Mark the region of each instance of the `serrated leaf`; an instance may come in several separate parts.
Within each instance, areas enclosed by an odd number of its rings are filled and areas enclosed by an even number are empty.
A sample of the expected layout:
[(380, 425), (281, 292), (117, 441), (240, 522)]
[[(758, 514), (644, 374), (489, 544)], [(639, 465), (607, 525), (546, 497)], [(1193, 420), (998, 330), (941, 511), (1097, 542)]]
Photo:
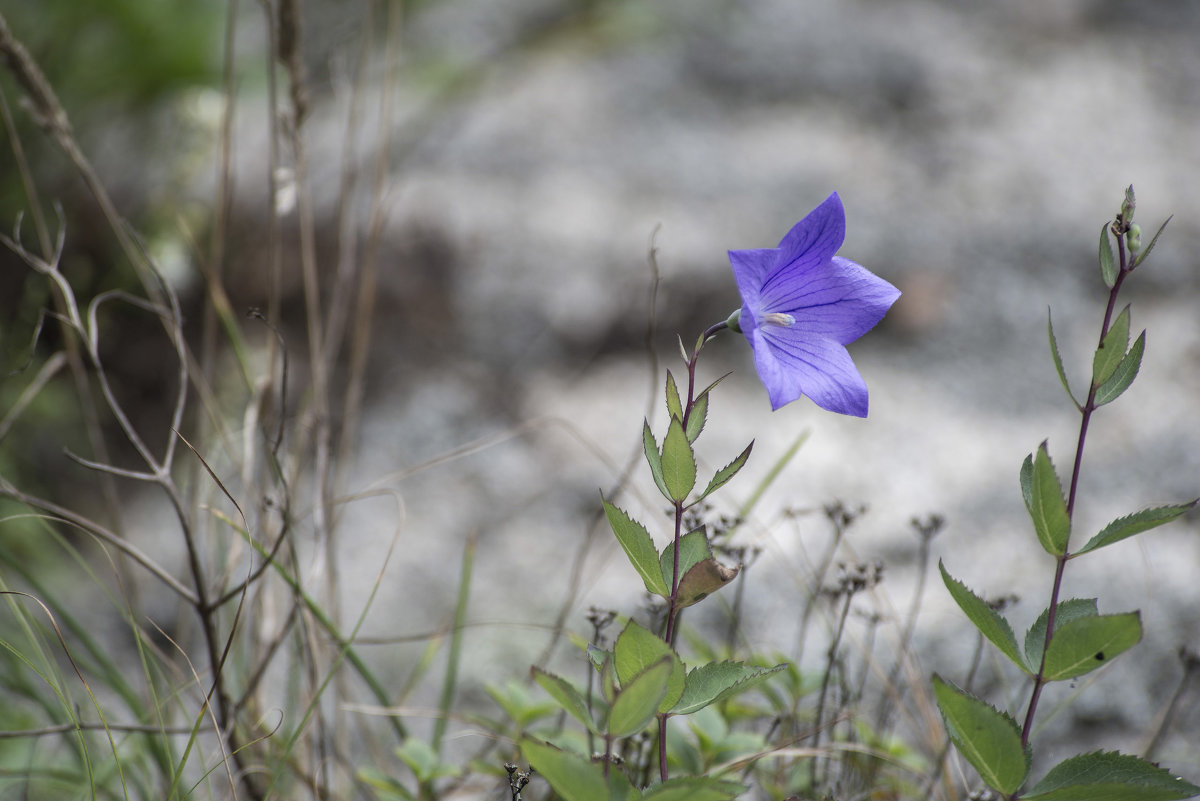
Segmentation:
[(565, 711), (593, 733), (600, 733), (588, 710), (586, 701), (578, 690), (563, 678), (543, 670), (535, 666), (530, 669), (534, 678)]
[(736, 662), (712, 662), (696, 667), (688, 673), (683, 694), (671, 711), (678, 715), (690, 714), (733, 695), (746, 691), (775, 673), (785, 669), (787, 665), (783, 664), (770, 668), (755, 667)]
[(1109, 327), (1095, 353), (1093, 360), (1093, 386), (1099, 387), (1111, 377), (1125, 356), (1129, 343), (1130, 315), (1130, 307), (1126, 305)]
[(1030, 771), (1031, 753), (1027, 746), (1022, 746), (1020, 729), (1013, 718), (935, 675), (933, 679), (934, 694), (951, 740), (962, 755), (973, 766), (988, 785), (1004, 795), (1010, 795), (1019, 789)]
[(1113, 521), (1072, 555), (1076, 556), (1114, 543), (1165, 524), (1174, 520), (1195, 506), (1200, 499), (1183, 504), (1163, 506), (1143, 510)]
[(522, 738), (520, 742), (521, 750), (527, 762), (541, 774), (565, 801), (610, 801), (609, 787), (601, 767), (577, 754), (561, 750), (547, 743), (529, 738)]
[(1173, 219), (1173, 214), (1163, 222), (1148, 245), (1136, 258), (1130, 268), (1130, 270), (1144, 262), (1155, 246), (1161, 234), (1169, 222)]
[(1053, 556), (1060, 556), (1065, 553), (1070, 533), (1071, 523), (1061, 485), (1047, 451), (1046, 443), (1042, 442), (1033, 458), (1030, 492), (1030, 512), (1038, 538), (1045, 550)]
[(612, 659), (612, 652), (601, 648), (589, 643), (586, 650), (588, 658), (592, 665), (598, 670), (602, 668), (606, 662)]
[[(1027, 633), (1025, 639), (1025, 653), (1030, 667), (1035, 671), (1040, 669), (1045, 646), (1049, 607), (1041, 614)], [(1069, 599), (1058, 604), (1055, 616), (1055, 629), (1079, 617), (1099, 615), (1096, 599)]]
[(747, 790), (746, 786), (727, 780), (704, 776), (686, 776), (669, 779), (665, 782), (654, 785), (645, 791), (642, 797), (643, 801), (731, 801)]
[(1172, 775), (1167, 771), (1138, 757), (1112, 752), (1095, 752), (1070, 758), (1051, 769), (1022, 799), (1041, 801), (1174, 801), (1200, 795), (1200, 788)]
[[(678, 570), (680, 579), (696, 564), (705, 559), (713, 556), (703, 528), (698, 528), (680, 537), (680, 541)], [(667, 595), (669, 598), (671, 587), (675, 579), (673, 575), (674, 561), (674, 543), (668, 543), (664, 549), (659, 559), (661, 575), (668, 589)]]
[(684, 690), (686, 674), (684, 665), (670, 645), (659, 637), (635, 622), (630, 620), (614, 644), (614, 661), (618, 678), (623, 686), (645, 670), (664, 658), (669, 658), (672, 664), (667, 693), (658, 712), (666, 712), (676, 704)]
[(622, 685), (611, 705), (606, 728), (610, 737), (628, 737), (642, 731), (654, 718), (668, 691), (673, 668), (672, 657), (664, 657)]
[(648, 592), (665, 598), (670, 596), (670, 586), (665, 584), (659, 565), (659, 554), (647, 530), (625, 512), (602, 497), (602, 501), (609, 524), (631, 564), (641, 577)]
[(1099, 247), (1099, 258), (1102, 278), (1107, 287), (1111, 288), (1115, 285), (1118, 272), (1109, 235), (1110, 223), (1106, 222), (1101, 228)]
[(1139, 642), (1142, 636), (1139, 612), (1121, 614), (1088, 616), (1075, 619), (1055, 629), (1045, 655), (1043, 677), (1049, 681), (1071, 679), (1085, 674), (1105, 665), (1118, 655)]
[(666, 373), (666, 404), (669, 418), (676, 418), (682, 420), (683, 416), (683, 410), (677, 385), (671, 372), (668, 370)]
[(1048, 332), (1053, 362), (1057, 373), (1066, 392), (1076, 407), (1080, 407), (1079, 402), (1075, 398), (1070, 388), (1065, 372), (1061, 355), (1057, 343), (1052, 324), (1052, 316), (1048, 311)]
[(694, 402), (686, 426), (686, 432), (689, 442), (695, 442), (701, 433), (706, 422), (709, 403), (709, 395), (706, 390)]
[(644, 421), (643, 436), (643, 445), (645, 457), (656, 485), (664, 497), (671, 501), (671, 496), (664, 479), (661, 456), (656, 440), (650, 427), (648, 421)]
[(1032, 517), (1033, 511), (1032, 492), (1033, 459), (1032, 455), (1028, 455), (1023, 462), (1020, 471), (1019, 478), (1023, 499), (1028, 512)]
[(696, 464), (694, 454), (681, 422), (678, 418), (672, 418), (663, 443), (661, 458), (661, 468), (669, 499), (679, 503), (685, 500), (695, 486), (696, 474)]
[(706, 488), (697, 500), (697, 503), (725, 484), (733, 478), (746, 463), (753, 447), (753, 440), (743, 452), (730, 463), (716, 472)]
[(730, 582), (739, 574), (741, 566), (730, 568), (719, 563), (715, 558), (710, 557), (700, 561), (686, 571), (680, 580), (677, 591), (675, 608), (680, 609), (698, 603)]
[(955, 601), (984, 637), (994, 644), (1003, 654), (1024, 671), (1031, 674), (1036, 667), (1032, 668), (1025, 662), (1013, 631), (1007, 620), (997, 611), (969, 589), (965, 584), (952, 577), (939, 559), (939, 567), (945, 584)]
[(1097, 408), (1115, 400), (1126, 391), (1138, 374), (1144, 353), (1146, 333), (1144, 330), (1130, 349), (1124, 356), (1111, 376), (1095, 392), (1094, 403)]

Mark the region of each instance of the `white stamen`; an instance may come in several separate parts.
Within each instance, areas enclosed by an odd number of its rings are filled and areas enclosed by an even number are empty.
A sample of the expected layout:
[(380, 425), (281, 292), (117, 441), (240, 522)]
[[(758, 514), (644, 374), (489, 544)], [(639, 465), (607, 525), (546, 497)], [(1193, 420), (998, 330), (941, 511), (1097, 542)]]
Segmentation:
[(776, 312), (764, 315), (762, 319), (763, 323), (769, 323), (786, 327), (792, 327), (795, 323), (795, 318), (791, 314)]

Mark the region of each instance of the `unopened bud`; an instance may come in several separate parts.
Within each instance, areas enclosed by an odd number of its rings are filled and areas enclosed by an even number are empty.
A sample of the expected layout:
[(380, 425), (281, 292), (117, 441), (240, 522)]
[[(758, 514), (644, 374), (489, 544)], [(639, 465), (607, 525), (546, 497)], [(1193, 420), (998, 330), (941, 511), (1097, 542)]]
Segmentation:
[(1132, 222), (1136, 205), (1134, 192), (1132, 184), (1126, 189), (1125, 198), (1121, 206), (1119, 218), (1122, 223), (1126, 226)]
[(1126, 235), (1126, 244), (1131, 253), (1135, 253), (1139, 251), (1141, 247), (1141, 226), (1135, 223), (1130, 225), (1130, 227)]

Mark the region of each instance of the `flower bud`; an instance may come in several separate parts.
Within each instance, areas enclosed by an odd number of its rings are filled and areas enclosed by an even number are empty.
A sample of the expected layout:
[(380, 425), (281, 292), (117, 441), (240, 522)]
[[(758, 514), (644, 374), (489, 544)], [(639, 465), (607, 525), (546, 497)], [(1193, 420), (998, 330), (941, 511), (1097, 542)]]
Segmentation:
[(1131, 253), (1135, 253), (1139, 251), (1141, 247), (1141, 228), (1139, 224), (1133, 223), (1126, 234), (1126, 244)]
[(1123, 226), (1128, 226), (1132, 221), (1136, 205), (1134, 192), (1132, 184), (1126, 189), (1125, 198), (1120, 209), (1119, 219)]

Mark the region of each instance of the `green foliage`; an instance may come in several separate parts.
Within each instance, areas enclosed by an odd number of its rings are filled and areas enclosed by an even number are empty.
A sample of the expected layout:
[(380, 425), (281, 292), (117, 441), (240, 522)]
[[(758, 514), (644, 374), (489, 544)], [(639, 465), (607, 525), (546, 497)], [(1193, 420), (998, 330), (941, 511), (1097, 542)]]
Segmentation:
[(1051, 769), (1048, 774), (1021, 798), (1030, 801), (1173, 801), (1200, 795), (1200, 788), (1172, 775), (1167, 771), (1136, 757), (1112, 752), (1095, 752), (1070, 758)]
[(679, 418), (673, 417), (664, 440), (660, 460), (664, 483), (666, 487), (668, 499), (677, 502), (685, 501), (695, 485), (697, 469), (695, 457), (690, 442)]
[(670, 595), (669, 574), (664, 575), (659, 562), (659, 554), (647, 530), (625, 512), (607, 501), (602, 499), (605, 512), (610, 525), (619, 543), (635, 569), (643, 580), (647, 591), (665, 598)]
[(688, 672), (683, 693), (672, 710), (676, 714), (691, 714), (734, 695), (752, 688), (776, 673), (785, 669), (787, 665), (781, 664), (771, 668), (759, 668), (735, 662), (711, 662), (697, 667)]
[(1008, 795), (1017, 791), (1029, 773), (1032, 757), (1031, 751), (1022, 742), (1020, 729), (1014, 719), (935, 675), (933, 679), (934, 694), (951, 740), (959, 751), (976, 770), (988, 785), (1002, 794)]
[(658, 712), (666, 712), (672, 709), (684, 691), (685, 675), (684, 665), (675, 652), (665, 641), (631, 620), (616, 640), (613, 651), (614, 664), (618, 679), (623, 686), (665, 658), (671, 663), (666, 690)]
[[(1025, 636), (1025, 652), (1028, 664), (1033, 671), (1040, 670), (1045, 649), (1047, 628), (1049, 619), (1049, 607), (1040, 614)], [(1072, 599), (1058, 603), (1054, 619), (1057, 628), (1079, 617), (1099, 615), (1096, 599)]]
[(1105, 222), (1102, 226), (1100, 234), (1099, 253), (1101, 276), (1104, 283), (1110, 289), (1114, 287), (1118, 274), (1117, 266), (1114, 256), (1111, 242), (1109, 238), (1110, 222)]
[(1168, 523), (1190, 510), (1197, 504), (1197, 499), (1186, 503), (1146, 509), (1118, 519), (1109, 524), (1072, 555), (1078, 556)]
[(1125, 353), (1109, 378), (1097, 387), (1095, 391), (1095, 403), (1097, 407), (1105, 405), (1115, 400), (1127, 390), (1137, 376), (1144, 353), (1146, 335), (1144, 330), (1130, 349)]
[(1043, 677), (1049, 681), (1072, 679), (1103, 666), (1141, 640), (1142, 629), (1138, 612), (1112, 615), (1081, 615), (1055, 628), (1045, 655)]
[(1032, 672), (1021, 654), (1016, 638), (1008, 621), (993, 607), (948, 573), (943, 563), (939, 561), (939, 566), (944, 582), (952, 597), (979, 631), (1016, 665), (1026, 672)]

